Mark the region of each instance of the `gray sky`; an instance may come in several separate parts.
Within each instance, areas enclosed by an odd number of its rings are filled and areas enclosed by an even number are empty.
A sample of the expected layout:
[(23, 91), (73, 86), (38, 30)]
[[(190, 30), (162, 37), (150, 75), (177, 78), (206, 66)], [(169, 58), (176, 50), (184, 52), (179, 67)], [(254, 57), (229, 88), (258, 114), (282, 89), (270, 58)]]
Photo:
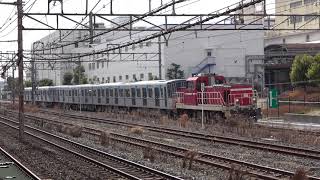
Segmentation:
[[(191, 0), (184, 4), (191, 3), (193, 4), (177, 9), (177, 13), (209, 13), (232, 4), (239, 1), (237, 0)], [(16, 8), (12, 6), (0, 5), (0, 10), (1, 14), (0, 19), (0, 39), (1, 41), (8, 40), (14, 40), (17, 36), (16, 21), (12, 21), (17, 17), (14, 15), (16, 12)], [(149, 0), (114, 0), (114, 13), (144, 13), (148, 11), (148, 4)], [(80, 13), (85, 11), (85, 0), (64, 0), (64, 12)], [(30, 49), (31, 43), (50, 33), (49, 31), (24, 31), (24, 49)], [(37, 0), (30, 12), (47, 12), (47, 0)], [(17, 49), (17, 43), (6, 43), (0, 42), (0, 47), (2, 52), (9, 51), (13, 51)], [(109, 6), (110, 5), (106, 4), (107, 0), (102, 0), (99, 5), (95, 8), (94, 12), (99, 11), (99, 13), (109, 13)], [(34, 27), (40, 25), (31, 20), (24, 20), (24, 25), (28, 27)], [(60, 7), (58, 1), (55, 7), (54, 7), (52, 2), (50, 8), (52, 9), (51, 12), (60, 12)], [(56, 23), (53, 19), (42, 17), (41, 21), (51, 23)], [(90, 9), (100, 0), (89, 0), (89, 9)], [(274, 0), (268, 0), (266, 4), (269, 4), (268, 9), (275, 9), (271, 6), (274, 5)], [(154, 8), (160, 5), (160, 0), (153, 0), (153, 8)], [(31, 5), (35, 0), (23, 0), (27, 3), (25, 9)], [(1, 0), (4, 2), (13, 2), (13, 0)], [(165, 2), (169, 2), (171, 0), (162, 0)], [(106, 5), (105, 9), (102, 5)], [(181, 4), (177, 6), (184, 5)], [(11, 17), (11, 19), (7, 18)]]

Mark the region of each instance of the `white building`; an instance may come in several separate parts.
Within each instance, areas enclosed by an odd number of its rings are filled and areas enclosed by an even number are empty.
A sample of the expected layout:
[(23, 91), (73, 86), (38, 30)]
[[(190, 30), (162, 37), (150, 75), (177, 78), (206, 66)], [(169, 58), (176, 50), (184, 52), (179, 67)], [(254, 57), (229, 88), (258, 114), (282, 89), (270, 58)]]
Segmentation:
[[(111, 32), (103, 35), (96, 39), (94, 45), (89, 47), (87, 43), (82, 43), (75, 46), (69, 46), (62, 51), (65, 53), (92, 53), (93, 55), (81, 58), (89, 82), (94, 83), (116, 82), (120, 81), (127, 82), (139, 80), (160, 79), (166, 79), (167, 70), (172, 63), (180, 65), (185, 77), (189, 77), (193, 74), (204, 73), (215, 73), (223, 75), (227, 77), (248, 78), (247, 73), (248, 70), (247, 65), (248, 57), (253, 56), (260, 56), (264, 55), (264, 32), (257, 30), (232, 30), (235, 25), (227, 25), (217, 25), (210, 28), (222, 28), (231, 30), (197, 31), (182, 31), (173, 33), (169, 36), (154, 39), (100, 54), (94, 54), (94, 52), (99, 52), (106, 49), (115, 48), (128, 42), (137, 41), (157, 32), (153, 31), (125, 31)], [(37, 79), (40, 80), (44, 78), (52, 79), (56, 85), (61, 85), (63, 80), (63, 74), (75, 67), (76, 63), (56, 63), (53, 70), (45, 70), (53, 65), (44, 62), (37, 67)], [(79, 34), (80, 31), (76, 31), (69, 36), (67, 41), (74, 41), (89, 33)], [(60, 33), (56, 32), (52, 35), (41, 39), (46, 44), (50, 44), (50, 40), (58, 38)], [(262, 25), (247, 25), (246, 28), (256, 28)], [(147, 29), (144, 27), (133, 27), (137, 30)], [(42, 71), (39, 66), (45, 67)]]
[[(89, 81), (99, 82), (101, 83), (106, 82), (123, 81), (125, 82), (139, 80), (147, 80), (151, 78), (158, 78), (165, 79), (167, 70), (172, 63), (179, 64), (184, 72), (186, 78), (198, 73), (214, 73), (221, 74), (227, 77), (246, 77), (246, 57), (251, 56), (264, 55), (264, 39), (263, 41), (264, 32), (255, 30), (249, 31), (228, 30), (218, 31), (201, 31), (197, 32), (191, 31), (176, 32), (171, 35), (167, 44), (163, 37), (149, 41), (133, 45), (112, 51), (107, 55), (94, 55), (88, 58), (93, 61), (89, 63), (83, 63), (88, 75)], [(145, 36), (155, 32), (142, 32), (132, 36), (130, 40), (129, 32), (119, 32), (111, 35), (101, 37), (102, 43), (96, 46), (93, 51), (97, 52), (111, 47), (116, 47), (123, 44), (122, 42), (131, 42), (133, 39), (137, 41)], [(137, 53), (135, 61), (126, 61), (133, 59), (132, 55), (123, 54), (120, 56), (117, 52), (126, 53)], [(138, 53), (159, 53), (160, 55), (156, 55), (152, 57), (143, 55)], [(232, 29), (235, 25), (216, 25), (224, 28), (228, 28)], [(161, 57), (161, 78), (159, 75), (159, 56)], [(145, 61), (143, 60), (156, 60), (154, 61)], [(250, 25), (256, 27), (260, 25)], [(108, 42), (103, 42), (104, 38)]]

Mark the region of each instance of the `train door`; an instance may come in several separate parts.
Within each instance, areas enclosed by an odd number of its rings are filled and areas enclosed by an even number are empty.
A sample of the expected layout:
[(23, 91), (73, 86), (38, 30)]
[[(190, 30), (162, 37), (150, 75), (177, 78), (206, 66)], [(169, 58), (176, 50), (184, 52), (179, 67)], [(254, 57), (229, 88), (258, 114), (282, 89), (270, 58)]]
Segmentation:
[(154, 91), (155, 95), (155, 106), (158, 106), (159, 108), (160, 104), (160, 92), (159, 87), (155, 87)]
[(98, 99), (98, 104), (101, 104), (101, 89), (99, 88), (97, 89)]
[(144, 86), (144, 88), (142, 88), (142, 94), (143, 102), (143, 106), (147, 106), (147, 90)]
[(136, 104), (136, 89), (135, 88), (131, 88), (131, 93), (132, 105), (135, 106)]
[(118, 88), (115, 88), (114, 91), (115, 104), (118, 105), (119, 101), (119, 97)]
[(107, 88), (105, 89), (106, 95), (106, 104), (109, 104), (109, 89)]

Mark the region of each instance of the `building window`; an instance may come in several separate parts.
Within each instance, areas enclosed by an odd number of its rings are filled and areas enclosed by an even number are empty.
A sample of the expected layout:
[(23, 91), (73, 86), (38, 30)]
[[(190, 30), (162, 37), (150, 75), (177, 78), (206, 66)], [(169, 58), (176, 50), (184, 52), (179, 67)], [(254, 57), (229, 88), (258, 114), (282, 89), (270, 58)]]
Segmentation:
[(135, 44), (132, 45), (132, 50), (135, 50)]
[(151, 46), (151, 41), (147, 41), (149, 42), (146, 42), (146, 46), (148, 47)]
[(125, 52), (128, 52), (129, 48), (127, 45), (125, 48)]
[(107, 83), (110, 83), (110, 77), (107, 77)]
[(103, 61), (101, 62), (102, 68), (104, 68), (104, 62)]
[(137, 81), (136, 74), (133, 74), (133, 80), (136, 81)]
[(294, 24), (302, 22), (302, 16), (290, 16), (290, 24)]
[(122, 81), (122, 76), (119, 76), (119, 81)]
[(302, 6), (302, 1), (295, 1), (297, 2), (290, 3), (290, 8), (298, 8), (296, 7)]
[(97, 82), (100, 82), (100, 80), (101, 79), (97, 78)]
[(310, 4), (314, 4), (318, 1), (316, 0), (304, 0), (304, 4), (306, 5)]
[(116, 76), (113, 76), (113, 82), (116, 82)]
[(128, 75), (125, 76), (127, 81), (129, 79), (129, 75)]
[(92, 63), (92, 70), (95, 70), (95, 63)]
[(139, 45), (140, 48), (143, 48), (143, 43), (142, 41)]
[(97, 62), (97, 69), (99, 69), (99, 66), (100, 62)]
[(148, 73), (148, 80), (153, 80), (153, 78), (152, 73)]
[(287, 43), (286, 42), (286, 39), (284, 37), (282, 40), (283, 44)]
[(87, 64), (89, 65), (89, 70), (91, 70), (91, 63)]
[(306, 42), (310, 42), (310, 35), (308, 35), (310, 34), (306, 35)]
[(104, 83), (105, 80), (103, 76), (102, 78), (102, 82), (100, 83)]
[(140, 79), (143, 80), (144, 78), (144, 74), (142, 72), (140, 75)]

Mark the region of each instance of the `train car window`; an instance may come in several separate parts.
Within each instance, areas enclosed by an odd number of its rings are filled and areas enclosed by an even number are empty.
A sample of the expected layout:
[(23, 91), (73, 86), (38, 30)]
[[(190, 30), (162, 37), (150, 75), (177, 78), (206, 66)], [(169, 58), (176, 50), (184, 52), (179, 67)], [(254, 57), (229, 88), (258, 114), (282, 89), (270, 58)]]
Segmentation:
[(96, 90), (98, 91), (98, 97), (101, 97), (100, 89)]
[(123, 97), (123, 89), (119, 89), (119, 97)]
[(167, 91), (168, 89), (168, 97), (171, 98), (172, 96), (172, 88), (171, 90), (172, 86), (170, 82), (168, 85)]
[(96, 96), (97, 94), (96, 90), (93, 90), (93, 96)]
[(161, 86), (160, 91), (160, 95), (162, 99), (163, 97), (163, 88)]
[(115, 95), (115, 97), (118, 97), (118, 89), (114, 89)]
[(113, 89), (110, 89), (110, 97), (113, 97)]
[(78, 96), (78, 90), (75, 90), (75, 96)]
[(153, 97), (153, 89), (152, 88), (148, 88), (148, 97), (151, 98)]
[(105, 97), (105, 90), (103, 88), (101, 91), (102, 97)]
[(147, 96), (147, 92), (146, 88), (142, 88), (142, 94), (143, 98), (146, 98)]
[(136, 92), (135, 88), (131, 88), (131, 96), (134, 97), (135, 97)]
[(106, 97), (109, 97), (109, 89), (106, 89)]
[(137, 97), (141, 97), (141, 89), (139, 88), (136, 89)]
[(81, 96), (84, 96), (84, 90), (81, 90)]
[(125, 89), (125, 91), (126, 97), (130, 97), (130, 90), (129, 89)]

